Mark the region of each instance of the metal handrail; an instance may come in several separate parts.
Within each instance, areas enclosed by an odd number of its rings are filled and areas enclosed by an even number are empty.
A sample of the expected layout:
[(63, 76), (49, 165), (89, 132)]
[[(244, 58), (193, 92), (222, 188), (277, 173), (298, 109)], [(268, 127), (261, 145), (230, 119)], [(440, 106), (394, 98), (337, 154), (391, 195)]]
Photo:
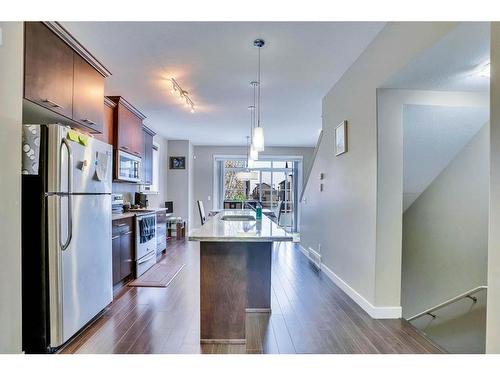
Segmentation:
[(301, 194), (299, 201), (300, 202), (302, 202), (309, 179), (312, 171), (317, 154), (324, 134), (324, 130), (321, 130), (320, 134), (319, 134), (312, 158), (306, 176), (305, 174), (305, 179), (303, 180), (303, 184)]
[(487, 286), (479, 286), (457, 296), (447, 300), (433, 307), (426, 310), (407, 319), (409, 321), (416, 319), (425, 315), (429, 315), (434, 318), (437, 316), (431, 313), (435, 311), (460, 300), (464, 298), (470, 298), (475, 304), (477, 301), (477, 297), (473, 297), (472, 295), (477, 293), (482, 290), (487, 289)]

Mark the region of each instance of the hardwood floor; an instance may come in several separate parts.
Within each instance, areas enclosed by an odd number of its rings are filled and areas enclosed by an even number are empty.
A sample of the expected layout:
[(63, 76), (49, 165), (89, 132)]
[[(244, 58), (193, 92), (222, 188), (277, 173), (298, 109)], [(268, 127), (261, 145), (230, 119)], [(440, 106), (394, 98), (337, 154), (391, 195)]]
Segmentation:
[(215, 344), (200, 344), (199, 303), (199, 242), (180, 241), (171, 243), (161, 262), (173, 262), (186, 265), (167, 288), (126, 287), (97, 320), (63, 349), (62, 353), (286, 353), (442, 353), (440, 349), (403, 320), (374, 320), (328, 279), (324, 274), (316, 272), (309, 264), (308, 260), (294, 244), (278, 243), (273, 250), (272, 289), (272, 314), (247, 314), (246, 321), (247, 343), (243, 345)]

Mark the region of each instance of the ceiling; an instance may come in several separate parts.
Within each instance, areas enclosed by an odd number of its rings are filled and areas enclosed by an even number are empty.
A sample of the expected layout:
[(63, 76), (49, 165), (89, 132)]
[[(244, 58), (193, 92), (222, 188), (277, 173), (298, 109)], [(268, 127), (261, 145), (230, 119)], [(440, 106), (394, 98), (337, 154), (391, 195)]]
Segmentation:
[(490, 41), (490, 22), (462, 22), (438, 42), (415, 59), (408, 65), (388, 80), (383, 86), (387, 88), (416, 89), (450, 91), (489, 91), (489, 78), (480, 76), (476, 73), (477, 67), (489, 61)]
[(459, 152), (489, 120), (489, 107), (457, 107), (422, 105), (405, 105), (403, 109), (404, 164), (403, 191), (403, 207), (405, 211), (432, 182), (449, 164)]
[[(253, 45), (253, 40), (258, 37), (265, 39), (266, 44), (262, 51), (262, 125), (265, 130), (267, 146), (314, 146), (321, 126), (321, 99), (364, 50), (385, 24), (376, 22), (148, 22), (61, 22), (67, 29), (113, 73), (106, 81), (106, 95), (122, 95), (148, 117), (144, 123), (168, 139), (188, 139), (198, 145), (240, 145), (246, 142), (245, 136), (249, 133), (250, 121), (248, 107), (252, 100), (251, 81), (256, 79), (257, 63), (257, 50)], [(171, 94), (169, 80), (173, 76), (184, 89), (188, 91), (196, 106), (196, 112), (192, 114)]]

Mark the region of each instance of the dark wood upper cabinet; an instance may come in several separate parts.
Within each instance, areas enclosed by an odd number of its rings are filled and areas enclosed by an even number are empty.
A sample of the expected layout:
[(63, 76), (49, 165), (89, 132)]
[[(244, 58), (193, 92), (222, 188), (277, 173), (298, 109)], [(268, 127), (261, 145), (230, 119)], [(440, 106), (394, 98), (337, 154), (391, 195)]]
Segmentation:
[(152, 184), (153, 174), (153, 138), (155, 134), (153, 131), (145, 126), (143, 126), (143, 134), (144, 140), (143, 144), (144, 148), (142, 161), (143, 179), (143, 183), (148, 185)]
[(110, 96), (109, 99), (116, 103), (116, 107), (114, 111), (114, 126), (113, 128), (114, 144), (115, 149), (119, 149), (142, 158), (144, 150), (143, 142), (144, 138), (143, 131), (143, 126), (142, 122), (145, 116), (122, 97), (118, 96)]
[(94, 135), (95, 138), (107, 143), (113, 145), (113, 137), (114, 115), (114, 109), (117, 105), (106, 97), (104, 99), (103, 110), (104, 114), (103, 119), (103, 128), (101, 133)]
[(58, 22), (25, 22), (24, 100), (23, 105), (23, 123), (48, 123), (57, 122), (82, 129), (94, 133), (100, 133), (103, 128), (103, 114), (104, 78), (112, 74), (101, 64), (68, 32)]
[(74, 58), (74, 76), (73, 99), (73, 108), (72, 119), (97, 132), (101, 133), (103, 129), (103, 124), (104, 108), (103, 104), (104, 92), (104, 77), (91, 66), (81, 57), (75, 53)]
[(25, 64), (24, 97), (27, 99), (52, 111), (65, 116), (71, 118), (73, 110), (73, 63), (74, 53), (72, 49), (58, 37), (46, 26), (40, 22), (25, 22)]

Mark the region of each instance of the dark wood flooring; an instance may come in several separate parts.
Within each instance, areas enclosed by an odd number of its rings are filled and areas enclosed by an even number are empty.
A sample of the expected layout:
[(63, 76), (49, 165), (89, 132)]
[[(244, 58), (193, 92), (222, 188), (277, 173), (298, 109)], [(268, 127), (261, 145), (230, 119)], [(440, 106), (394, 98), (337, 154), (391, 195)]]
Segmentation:
[(184, 241), (170, 243), (166, 254), (160, 262), (172, 262), (186, 265), (167, 288), (135, 287), (125, 287), (113, 302), (98, 319), (63, 349), (60, 353), (441, 353), (442, 351), (405, 321), (397, 319), (391, 320), (374, 320), (323, 274), (314, 270), (295, 244), (287, 243), (277, 243), (273, 250), (272, 289), (272, 314), (246, 314), (247, 345), (211, 344), (200, 344), (199, 303), (199, 243)]

